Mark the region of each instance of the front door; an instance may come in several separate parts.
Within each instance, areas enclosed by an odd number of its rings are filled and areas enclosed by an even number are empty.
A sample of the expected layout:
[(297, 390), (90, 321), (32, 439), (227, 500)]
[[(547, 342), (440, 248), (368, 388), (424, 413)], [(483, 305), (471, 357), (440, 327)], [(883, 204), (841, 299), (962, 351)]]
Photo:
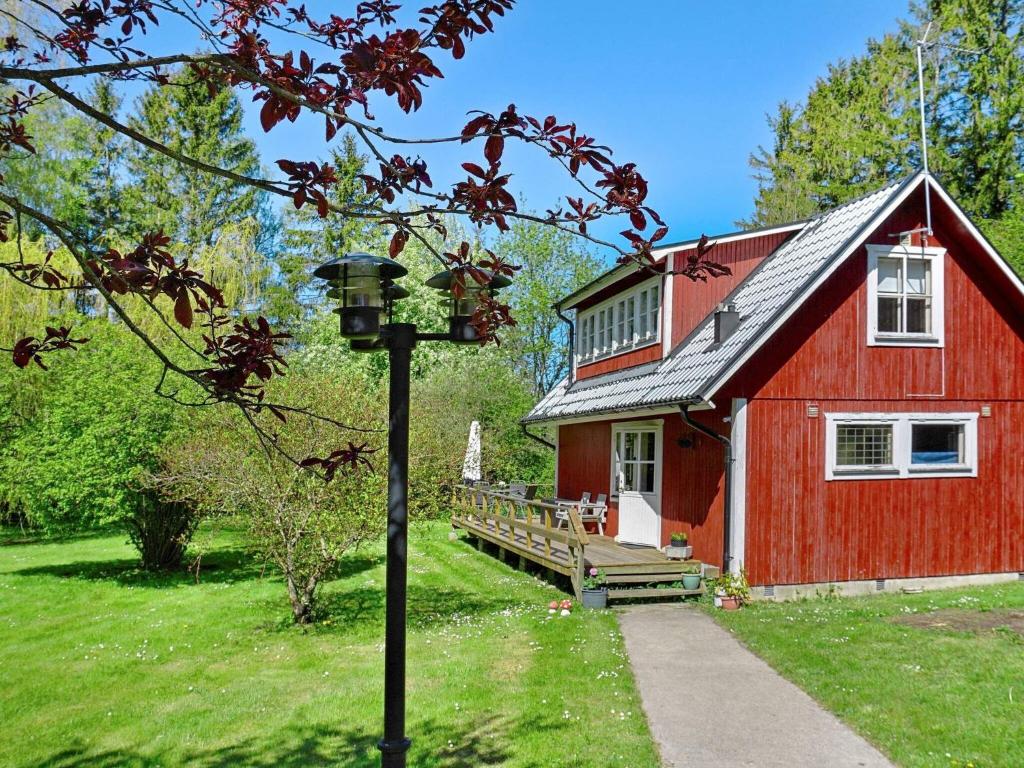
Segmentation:
[(616, 540), (623, 543), (660, 547), (661, 539), (660, 490), (662, 484), (660, 475), (662, 443), (661, 423), (634, 423), (613, 424), (612, 445), (612, 489), (618, 496), (618, 533)]

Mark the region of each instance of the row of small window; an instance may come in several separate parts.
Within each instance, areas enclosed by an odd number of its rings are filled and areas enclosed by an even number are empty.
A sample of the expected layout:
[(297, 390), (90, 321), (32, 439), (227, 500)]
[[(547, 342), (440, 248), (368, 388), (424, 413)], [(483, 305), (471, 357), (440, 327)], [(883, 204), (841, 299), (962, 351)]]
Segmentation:
[(826, 467), (826, 479), (927, 476), (977, 476), (977, 414), (829, 414), (828, 419), (828, 459)]
[(612, 302), (581, 314), (578, 323), (578, 360), (587, 361), (613, 354), (656, 341), (659, 335), (660, 284), (652, 283), (634, 290), (617, 298)]

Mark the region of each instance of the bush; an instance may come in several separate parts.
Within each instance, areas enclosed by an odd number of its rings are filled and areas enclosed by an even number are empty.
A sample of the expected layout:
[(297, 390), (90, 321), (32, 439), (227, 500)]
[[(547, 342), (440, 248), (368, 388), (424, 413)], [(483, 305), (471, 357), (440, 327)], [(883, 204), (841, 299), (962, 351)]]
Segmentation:
[(484, 349), (476, 356), (434, 369), (413, 385), (410, 426), (410, 506), (420, 515), (435, 516), (448, 514), (454, 484), (460, 483), (471, 421), (481, 422), (482, 468), (487, 480), (550, 482), (553, 476), (553, 452), (523, 434), (519, 421), (534, 404), (530, 386), (490, 349)]
[[(14, 386), (19, 376), (32, 386), (32, 396), (8, 397), (4, 422), (7, 439), (0, 448), (0, 497), (6, 509), (49, 533), (62, 533), (115, 524), (127, 526), (137, 546), (145, 540), (147, 551), (140, 550), (147, 565), (175, 566), (180, 559), (169, 556), (184, 545), (195, 526), (182, 524), (180, 511), (160, 513), (170, 518), (158, 526), (152, 521), (154, 501), (143, 486), (146, 475), (157, 467), (159, 450), (180, 425), (179, 406), (152, 393), (160, 374), (159, 362), (123, 329), (102, 319), (83, 324), (81, 332), (91, 340), (78, 351), (50, 356), (50, 372), (7, 370), (3, 376)], [(175, 534), (163, 554), (154, 559), (152, 537), (161, 529)]]
[(125, 521), (131, 541), (141, 555), (143, 568), (150, 570), (166, 570), (178, 567), (182, 561), (187, 547), (201, 518), (190, 504), (163, 500), (153, 493), (139, 495), (139, 500), (132, 513)]

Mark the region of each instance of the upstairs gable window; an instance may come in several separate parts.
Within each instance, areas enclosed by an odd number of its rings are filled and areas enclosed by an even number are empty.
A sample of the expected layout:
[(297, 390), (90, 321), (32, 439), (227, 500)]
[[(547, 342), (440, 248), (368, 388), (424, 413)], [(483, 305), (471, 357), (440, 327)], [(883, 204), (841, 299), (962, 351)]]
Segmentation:
[(577, 362), (584, 363), (659, 342), (660, 336), (660, 277), (655, 277), (596, 306), (580, 312), (577, 323)]
[(867, 340), (868, 346), (942, 346), (944, 335), (943, 259), (946, 249), (915, 246), (886, 246), (868, 245), (868, 319)]

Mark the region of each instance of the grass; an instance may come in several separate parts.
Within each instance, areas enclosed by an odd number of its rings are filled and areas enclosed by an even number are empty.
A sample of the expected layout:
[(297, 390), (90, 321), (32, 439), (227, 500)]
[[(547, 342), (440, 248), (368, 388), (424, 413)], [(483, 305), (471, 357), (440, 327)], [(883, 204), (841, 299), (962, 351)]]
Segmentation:
[[(772, 604), (753, 604), (736, 613), (716, 612), (716, 618), (784, 676), (793, 681), (904, 767), (937, 766), (988, 768), (1024, 765), (1024, 647), (1019, 610), (1024, 609), (1024, 584), (1014, 584), (938, 591), (912, 595), (892, 595)], [(935, 618), (926, 614), (942, 610)]]
[[(381, 548), (364, 549), (345, 559), (342, 577), (324, 587), (325, 620), (305, 631), (291, 626), (282, 583), (250, 560), (229, 533), (218, 535), (198, 584), (186, 575), (154, 577), (136, 571), (134, 554), (121, 535), (23, 543), (10, 533), (0, 545), (0, 765), (108, 768), (127, 766), (377, 766), (382, 703), (383, 561)], [(530, 767), (658, 766), (614, 617), (609, 612), (575, 612), (568, 618), (549, 618), (546, 603), (563, 593), (448, 538), (444, 524), (414, 528), (410, 556), (408, 731), (413, 740), (409, 764), (424, 767), (494, 765)]]

